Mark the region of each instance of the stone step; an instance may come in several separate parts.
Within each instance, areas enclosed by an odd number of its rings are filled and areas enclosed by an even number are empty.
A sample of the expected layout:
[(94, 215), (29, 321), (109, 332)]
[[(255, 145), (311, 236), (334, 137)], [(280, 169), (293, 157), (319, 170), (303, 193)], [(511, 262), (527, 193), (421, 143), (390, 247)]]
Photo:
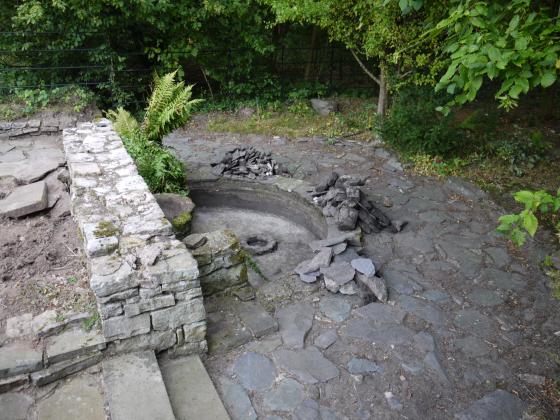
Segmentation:
[(166, 390), (157, 360), (153, 351), (146, 351), (120, 355), (103, 361), (103, 375), (110, 414), (112, 420), (175, 420), (172, 407)]
[(230, 419), (206, 370), (202, 362), (198, 356), (190, 356), (178, 359), (160, 361), (161, 373), (177, 420), (228, 420)]

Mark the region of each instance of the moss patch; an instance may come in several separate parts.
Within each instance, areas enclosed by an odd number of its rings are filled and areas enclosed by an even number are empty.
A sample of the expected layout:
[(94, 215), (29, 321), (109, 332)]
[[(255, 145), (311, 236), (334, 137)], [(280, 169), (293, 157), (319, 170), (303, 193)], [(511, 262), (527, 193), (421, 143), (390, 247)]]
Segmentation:
[(102, 221), (100, 222), (99, 222), (97, 227), (95, 231), (94, 230), (94, 235), (98, 238), (108, 237), (115, 236), (120, 233), (119, 229), (110, 222), (108, 221)]
[(190, 223), (192, 219), (192, 213), (190, 212), (186, 212), (182, 213), (178, 216), (174, 218), (171, 223), (173, 227), (176, 231), (183, 232), (187, 229), (188, 229)]

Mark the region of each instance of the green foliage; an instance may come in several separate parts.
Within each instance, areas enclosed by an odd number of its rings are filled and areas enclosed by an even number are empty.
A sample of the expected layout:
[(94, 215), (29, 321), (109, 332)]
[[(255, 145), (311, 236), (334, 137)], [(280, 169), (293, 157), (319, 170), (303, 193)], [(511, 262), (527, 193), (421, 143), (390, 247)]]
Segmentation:
[(199, 99), (191, 100), (192, 92), (192, 85), (185, 86), (183, 81), (175, 83), (176, 70), (165, 75), (161, 78), (156, 75), (153, 89), (148, 104), (142, 126), (142, 131), (148, 140), (161, 144), (164, 135), (185, 124), (190, 117), (193, 106), (203, 100)]
[(491, 150), (491, 153), (503, 162), (508, 165), (511, 172), (517, 176), (523, 176), (525, 168), (532, 168), (540, 161), (547, 157), (548, 153), (552, 147), (551, 143), (545, 140), (541, 132), (537, 131), (530, 132), (529, 135), (523, 131), (513, 133), (507, 139), (503, 139), (493, 142), (488, 145)]
[(444, 116), (438, 113), (435, 109), (442, 95), (435, 95), (430, 87), (421, 88), (408, 88), (401, 91), (396, 98), (386, 118), (380, 121), (378, 129), (384, 141), (398, 150), (406, 154), (422, 153), (432, 155), (448, 155), (462, 145), (459, 131), (454, 127), (451, 115)]
[[(556, 197), (549, 193), (543, 190), (537, 191), (522, 190), (514, 194), (514, 199), (518, 202), (524, 204), (524, 210), (517, 214), (510, 214), (499, 217), (500, 224), (496, 230), (506, 235), (518, 246), (523, 245), (526, 239), (526, 233), (533, 237), (538, 229), (539, 222), (537, 218), (537, 214), (542, 216), (551, 214), (553, 218), (557, 217), (560, 209), (560, 189), (556, 192)], [(556, 221), (556, 229), (560, 233), (560, 222)]]
[[(433, 27), (425, 33), (421, 40), (431, 40), (445, 35), (445, 47), (442, 51), (449, 61), (448, 68), (437, 84), (437, 90), (445, 90), (454, 97), (441, 110), (447, 113), (451, 106), (464, 104), (475, 99), (485, 79), (499, 81), (501, 85), (495, 96), (500, 102), (500, 106), (509, 109), (517, 105), (520, 95), (540, 86), (546, 88), (555, 83), (560, 65), (560, 20), (541, 2), (526, 0), (498, 1), (454, 0), (449, 3), (448, 15), (442, 19), (432, 19), (426, 23)], [(432, 2), (401, 0), (399, 3), (403, 12), (423, 6), (429, 9), (433, 7)], [(422, 42), (413, 42), (413, 46)]]
[(146, 182), (152, 192), (187, 193), (186, 181), (183, 164), (167, 149), (161, 146), (163, 137), (173, 130), (185, 124), (191, 116), (192, 107), (201, 100), (191, 100), (191, 94), (192, 86), (184, 86), (183, 82), (175, 83), (174, 78), (177, 72), (172, 72), (160, 78), (156, 76), (154, 83), (152, 94), (149, 100), (144, 119), (141, 125), (128, 111), (121, 108), (109, 111), (107, 115), (114, 123), (115, 130), (121, 135), (124, 145), (136, 163), (139, 172)]
[(18, 89), (11, 95), (2, 98), (0, 105), (0, 117), (6, 119), (13, 119), (30, 116), (49, 106), (53, 110), (77, 112), (81, 112), (85, 110), (87, 106), (94, 102), (94, 95), (89, 91), (77, 86), (70, 86), (51, 89)]
[(89, 332), (90, 331), (95, 327), (99, 325), (101, 319), (99, 313), (95, 311), (92, 316), (84, 320), (83, 324), (84, 330)]

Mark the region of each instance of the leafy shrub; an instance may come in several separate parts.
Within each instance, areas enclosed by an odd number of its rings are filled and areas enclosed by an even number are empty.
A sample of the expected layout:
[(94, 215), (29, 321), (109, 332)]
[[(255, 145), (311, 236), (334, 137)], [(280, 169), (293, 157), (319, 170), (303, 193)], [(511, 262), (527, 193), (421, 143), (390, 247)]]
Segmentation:
[(555, 197), (551, 194), (543, 190), (534, 192), (525, 190), (514, 193), (514, 199), (518, 202), (524, 204), (525, 209), (518, 214), (510, 214), (499, 217), (500, 224), (497, 229), (500, 232), (507, 235), (516, 245), (521, 246), (525, 241), (527, 232), (530, 236), (534, 236), (538, 228), (539, 222), (536, 215), (539, 214), (541, 217), (549, 215), (551, 217), (560, 238), (560, 222), (558, 219), (560, 208), (560, 189), (558, 189)]
[(388, 114), (380, 123), (378, 127), (380, 133), (385, 142), (406, 154), (423, 153), (431, 155), (437, 155), (446, 156), (458, 148), (460, 138), (458, 130), (453, 126), (451, 115), (445, 116), (436, 111), (436, 107), (441, 103), (441, 99), (433, 93), (433, 89), (429, 87), (410, 87), (399, 92)]
[(190, 118), (192, 107), (201, 100), (191, 100), (191, 94), (192, 86), (185, 86), (183, 82), (176, 83), (174, 79), (177, 72), (172, 72), (160, 78), (156, 76), (153, 89), (142, 125), (127, 111), (122, 108), (110, 111), (106, 114), (114, 123), (115, 130), (119, 133), (127, 150), (135, 161), (140, 174), (145, 180), (151, 191), (156, 193), (160, 192), (187, 193), (186, 181), (183, 164), (167, 149), (161, 145), (164, 136), (175, 129), (185, 124)]
[(488, 143), (491, 149), (490, 153), (494, 155), (505, 164), (509, 166), (511, 172), (518, 176), (522, 176), (524, 172), (523, 168), (532, 168), (540, 161), (546, 157), (552, 146), (539, 131), (533, 131), (528, 134), (524, 132), (514, 133), (506, 139), (502, 139)]

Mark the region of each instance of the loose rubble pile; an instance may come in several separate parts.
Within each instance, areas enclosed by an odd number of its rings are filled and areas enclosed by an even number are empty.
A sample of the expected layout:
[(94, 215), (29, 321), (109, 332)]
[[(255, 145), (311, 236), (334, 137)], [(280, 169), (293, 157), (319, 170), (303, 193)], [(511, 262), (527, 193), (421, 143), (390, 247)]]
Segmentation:
[(395, 233), (401, 231), (407, 222), (392, 221), (367, 198), (359, 188), (365, 184), (363, 179), (334, 172), (316, 186), (312, 195), (315, 203), (322, 208), (328, 224), (337, 229), (331, 229), (327, 239), (311, 242), (310, 246), (316, 253), (314, 257), (299, 264), (294, 270), (305, 283), (312, 283), (322, 278), (327, 289), (332, 292), (350, 295), (361, 294), (365, 305), (374, 299), (385, 303), (388, 298), (387, 286), (383, 278), (377, 275), (375, 266), (372, 260), (360, 255), (362, 232), (369, 233), (378, 232), (389, 227)]
[(301, 262), (294, 270), (299, 275), (301, 280), (307, 283), (314, 283), (322, 277), (326, 288), (333, 293), (339, 293), (347, 295), (361, 294), (365, 304), (375, 300), (386, 302), (388, 298), (387, 286), (383, 278), (376, 275), (376, 268), (371, 259), (360, 256), (358, 252), (361, 244), (361, 231), (357, 230), (321, 240), (311, 242), (309, 245), (316, 253), (312, 259)]
[(232, 176), (245, 177), (251, 179), (263, 178), (274, 175), (278, 175), (286, 173), (281, 164), (272, 159), (270, 152), (261, 152), (252, 147), (240, 147), (226, 153), (220, 161), (210, 164), (213, 168), (212, 172), (218, 176)]
[(331, 217), (335, 219), (337, 227), (341, 230), (346, 231), (350, 231), (359, 227), (366, 233), (379, 232), (384, 229), (390, 227), (393, 232), (399, 232), (404, 227), (405, 223), (400, 221), (392, 221), (368, 199), (364, 195), (359, 187), (364, 185), (364, 180), (356, 177), (345, 175), (339, 176), (336, 172), (332, 172), (323, 182), (316, 186), (313, 195), (315, 203), (323, 208), (323, 214), (327, 217)]

